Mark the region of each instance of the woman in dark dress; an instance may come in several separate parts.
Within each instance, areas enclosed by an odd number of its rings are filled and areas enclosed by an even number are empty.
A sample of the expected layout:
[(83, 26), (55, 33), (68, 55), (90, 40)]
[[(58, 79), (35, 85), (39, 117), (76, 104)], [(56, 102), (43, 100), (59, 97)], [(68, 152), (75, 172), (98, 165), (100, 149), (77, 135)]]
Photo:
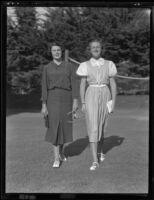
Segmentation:
[(78, 89), (75, 71), (75, 66), (68, 62), (62, 61), (62, 49), (60, 45), (55, 43), (51, 45), (51, 51), (53, 59), (48, 65), (44, 66), (42, 77), (42, 111), (41, 111), (44, 116), (48, 115), (49, 125), (46, 133), (45, 140), (53, 144), (54, 150), (54, 154), (55, 160), (52, 167), (60, 167), (60, 161), (65, 161), (67, 160), (63, 152), (63, 147), (64, 143), (72, 142), (73, 139), (72, 134), (72, 115), (78, 108), (78, 104), (77, 100), (78, 94)]

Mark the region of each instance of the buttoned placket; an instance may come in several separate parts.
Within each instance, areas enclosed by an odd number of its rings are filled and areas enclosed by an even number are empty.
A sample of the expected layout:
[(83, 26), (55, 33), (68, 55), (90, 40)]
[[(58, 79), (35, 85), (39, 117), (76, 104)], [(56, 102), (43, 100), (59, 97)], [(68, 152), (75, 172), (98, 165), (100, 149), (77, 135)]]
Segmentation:
[(96, 80), (96, 84), (99, 84), (99, 67), (97, 65), (97, 73)]
[[(101, 66), (98, 65), (97, 68), (97, 74), (96, 81), (98, 82), (96, 82), (99, 86), (100, 82), (100, 70)], [(96, 88), (99, 90), (98, 101), (98, 105), (100, 105), (101, 101), (101, 93), (102, 91), (100, 86), (99, 88)]]

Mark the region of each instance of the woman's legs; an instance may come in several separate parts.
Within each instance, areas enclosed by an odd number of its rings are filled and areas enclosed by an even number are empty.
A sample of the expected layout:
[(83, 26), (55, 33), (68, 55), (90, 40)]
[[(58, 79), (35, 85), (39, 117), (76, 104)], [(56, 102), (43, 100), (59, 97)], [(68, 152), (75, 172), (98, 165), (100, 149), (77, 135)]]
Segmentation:
[(64, 154), (64, 144), (61, 144), (59, 150), (60, 160), (63, 161), (67, 161), (67, 159)]
[(59, 155), (60, 149), (60, 145), (54, 145), (53, 147), (54, 151), (54, 155), (55, 161), (59, 161)]
[(98, 144), (98, 153), (103, 153), (103, 149), (104, 141), (104, 137), (101, 137), (101, 138)]
[(104, 155), (103, 151), (104, 137), (101, 137), (101, 138), (98, 144), (99, 148), (98, 149), (99, 161), (102, 162), (103, 162), (105, 158), (105, 153)]
[(59, 153), (61, 158), (63, 159), (64, 157), (64, 144), (61, 144), (60, 146)]
[(90, 142), (91, 150), (92, 150), (93, 162), (98, 162), (97, 151), (97, 145), (98, 147), (97, 142)]
[(97, 150), (97, 145), (98, 147), (97, 142), (90, 142), (91, 150), (92, 150), (93, 162), (91, 168), (90, 166), (90, 170), (96, 170), (97, 167), (99, 167), (98, 161)]
[(63, 150), (64, 146), (65, 145), (61, 144), (60, 147), (59, 151), (60, 155), (64, 154), (64, 148)]

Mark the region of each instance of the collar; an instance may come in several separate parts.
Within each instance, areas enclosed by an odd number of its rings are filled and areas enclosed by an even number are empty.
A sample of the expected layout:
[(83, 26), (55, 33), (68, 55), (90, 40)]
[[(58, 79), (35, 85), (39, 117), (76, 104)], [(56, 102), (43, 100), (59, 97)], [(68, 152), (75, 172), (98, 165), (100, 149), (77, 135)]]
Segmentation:
[(90, 61), (92, 65), (92, 66), (96, 66), (101, 67), (103, 64), (104, 66), (104, 58), (101, 58), (97, 59), (91, 58)]
[(57, 66), (60, 66), (63, 62), (62, 60), (59, 64), (59, 62), (55, 62), (53, 59), (52, 62), (53, 63)]

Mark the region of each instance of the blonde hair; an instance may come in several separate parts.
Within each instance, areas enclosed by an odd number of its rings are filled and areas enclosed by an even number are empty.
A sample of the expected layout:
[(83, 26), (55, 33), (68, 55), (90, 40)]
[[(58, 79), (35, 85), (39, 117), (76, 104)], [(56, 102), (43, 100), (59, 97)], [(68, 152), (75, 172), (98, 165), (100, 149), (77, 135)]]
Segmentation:
[(94, 39), (92, 39), (89, 43), (89, 48), (90, 48), (92, 43), (95, 42), (100, 43), (102, 49), (102, 40), (98, 38)]
[(92, 39), (89, 43), (86, 49), (87, 58), (89, 58), (87, 59), (91, 58), (91, 52), (90, 48), (91, 50), (91, 45), (93, 42), (97, 42), (100, 43), (101, 47), (101, 54), (103, 54), (104, 48), (103, 50), (102, 44), (102, 40), (98, 38), (94, 38), (96, 39)]

